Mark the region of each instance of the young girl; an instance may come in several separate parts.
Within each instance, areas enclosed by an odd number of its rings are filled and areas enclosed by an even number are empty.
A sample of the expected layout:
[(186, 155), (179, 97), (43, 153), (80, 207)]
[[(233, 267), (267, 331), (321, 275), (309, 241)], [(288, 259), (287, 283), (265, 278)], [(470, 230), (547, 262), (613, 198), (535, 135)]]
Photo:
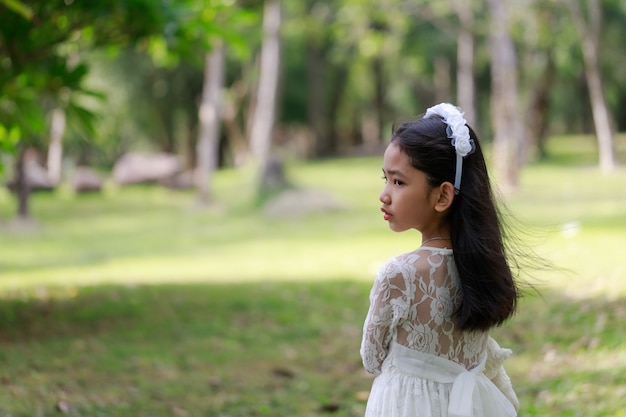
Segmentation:
[(360, 353), (366, 370), (376, 375), (366, 409), (366, 417), (501, 417), (516, 416), (519, 403), (502, 364), (511, 351), (499, 347), (489, 335), (489, 329), (501, 324), (514, 313), (519, 293), (505, 255), (501, 227), (483, 155), (476, 135), (467, 125), (461, 110), (447, 102), (428, 109), (424, 116), (416, 121), (403, 124), (396, 128), (384, 155), (383, 170), (385, 185), (380, 197), (384, 218), (394, 232), (417, 229), (422, 234), (422, 245), (414, 251), (392, 258), (381, 269), (372, 288)]

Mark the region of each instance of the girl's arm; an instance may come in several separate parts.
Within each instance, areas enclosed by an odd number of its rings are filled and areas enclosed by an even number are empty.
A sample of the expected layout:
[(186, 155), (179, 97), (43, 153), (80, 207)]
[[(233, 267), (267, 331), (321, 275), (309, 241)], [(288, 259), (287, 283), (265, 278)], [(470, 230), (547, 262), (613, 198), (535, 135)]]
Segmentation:
[(387, 264), (378, 275), (375, 281), (370, 294), (370, 307), (364, 324), (363, 335), (360, 352), (364, 367), (371, 374), (378, 375), (381, 371), (382, 364), (387, 356), (391, 340), (395, 329), (402, 318), (406, 318), (407, 309), (406, 284), (401, 271), (392, 265)]

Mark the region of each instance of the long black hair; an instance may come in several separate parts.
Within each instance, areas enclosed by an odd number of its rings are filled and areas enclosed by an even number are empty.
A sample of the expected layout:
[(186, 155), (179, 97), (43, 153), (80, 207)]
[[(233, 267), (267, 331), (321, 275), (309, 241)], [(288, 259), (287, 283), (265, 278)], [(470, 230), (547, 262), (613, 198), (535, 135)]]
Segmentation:
[[(464, 158), (460, 191), (455, 197), (448, 215), (454, 260), (459, 273), (463, 296), (461, 304), (455, 314), (456, 324), (463, 330), (485, 330), (501, 324), (514, 314), (520, 294), (511, 269), (505, 248), (501, 217), (495, 201), (484, 157), (477, 137), (472, 128), (468, 126), (476, 150)], [(456, 164), (456, 151), (446, 133), (447, 125), (440, 116), (432, 116), (401, 124), (393, 129), (392, 139), (409, 158), (413, 167), (425, 173), (431, 187), (436, 187), (447, 181), (454, 183)]]

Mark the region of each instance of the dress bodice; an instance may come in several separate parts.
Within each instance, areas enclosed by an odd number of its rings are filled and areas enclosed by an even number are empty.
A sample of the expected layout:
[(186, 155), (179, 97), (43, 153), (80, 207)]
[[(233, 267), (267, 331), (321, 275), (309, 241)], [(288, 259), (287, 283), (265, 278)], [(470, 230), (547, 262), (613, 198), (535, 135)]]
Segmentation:
[(467, 369), (471, 369), (479, 364), (486, 347), (489, 332), (473, 331), (462, 331), (457, 328), (453, 317), (462, 300), (460, 282), (452, 250), (443, 248), (422, 247), (414, 251), (392, 258), (379, 271), (370, 294), (370, 307), (365, 322), (361, 353), (365, 367), (370, 373), (378, 374), (392, 341), (410, 349), (442, 357), (462, 365)]
[(414, 251), (391, 259), (379, 271), (370, 294), (370, 307), (364, 324), (361, 354), (366, 371), (376, 375), (366, 410), (366, 417), (411, 417), (420, 416), (461, 417), (484, 416), (494, 417), (515, 416), (519, 403), (502, 363), (511, 354), (510, 350), (501, 348), (487, 331), (461, 331), (455, 324), (454, 313), (459, 308), (463, 294), (452, 250), (430, 247), (422, 247)]

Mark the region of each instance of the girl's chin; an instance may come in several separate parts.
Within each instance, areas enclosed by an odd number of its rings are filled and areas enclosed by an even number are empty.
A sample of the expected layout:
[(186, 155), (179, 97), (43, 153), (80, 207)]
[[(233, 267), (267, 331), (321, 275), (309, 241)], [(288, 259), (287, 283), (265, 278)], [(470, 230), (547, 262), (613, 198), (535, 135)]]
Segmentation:
[(391, 230), (395, 232), (402, 232), (406, 230), (408, 230), (407, 229), (391, 222), (389, 222), (388, 225)]

